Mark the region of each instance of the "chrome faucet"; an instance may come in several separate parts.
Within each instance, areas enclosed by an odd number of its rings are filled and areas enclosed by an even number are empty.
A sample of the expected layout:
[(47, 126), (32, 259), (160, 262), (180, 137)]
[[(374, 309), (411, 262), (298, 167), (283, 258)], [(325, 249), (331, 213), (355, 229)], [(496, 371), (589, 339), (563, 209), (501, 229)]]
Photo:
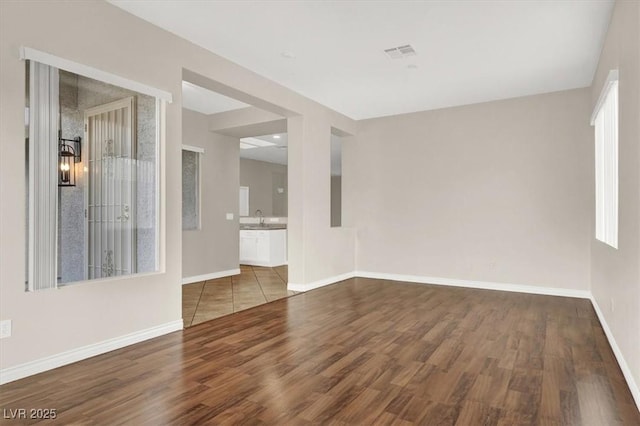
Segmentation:
[(259, 209), (255, 211), (255, 216), (260, 218), (259, 222), (260, 226), (264, 226), (264, 217), (262, 211)]

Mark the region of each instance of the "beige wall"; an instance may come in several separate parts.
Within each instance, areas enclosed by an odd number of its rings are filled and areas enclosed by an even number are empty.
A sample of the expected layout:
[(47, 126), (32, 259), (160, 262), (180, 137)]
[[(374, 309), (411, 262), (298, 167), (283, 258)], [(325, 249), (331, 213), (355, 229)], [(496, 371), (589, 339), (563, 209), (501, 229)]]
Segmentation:
[[(611, 69), (619, 69), (619, 246), (617, 250), (595, 239), (594, 224), (588, 229), (591, 245), (591, 290), (635, 379), (636, 384), (640, 384), (640, 2), (630, 1), (618, 1), (615, 6), (604, 47), (591, 91), (591, 107), (593, 108), (601, 92), (604, 80)], [(594, 192), (593, 181), (590, 181), (590, 191)]]
[[(184, 144), (204, 148), (206, 152), (200, 156), (201, 189), (201, 229), (182, 231), (182, 277), (185, 278), (231, 270), (239, 268), (239, 237), (238, 214), (239, 207), (238, 198), (239, 176), (239, 139), (213, 133), (208, 130), (208, 116), (183, 108), (182, 121), (182, 140)], [(226, 213), (233, 213), (234, 220), (226, 220)]]
[[(257, 209), (261, 210), (264, 216), (287, 217), (287, 166), (283, 165), (254, 160), (250, 159), (240, 158), (240, 186), (244, 186), (249, 187), (249, 216), (254, 216)], [(277, 187), (281, 187), (285, 190), (281, 194), (277, 192)]]
[(209, 130), (219, 133), (241, 138), (267, 134), (282, 133), (286, 133), (286, 120), (283, 116), (254, 107), (248, 107), (246, 108), (228, 111), (209, 115)]
[[(311, 120), (301, 117), (290, 118), (287, 125), (288, 141), (288, 183), (289, 195), (288, 218), (288, 238), (289, 283), (298, 284), (315, 284), (327, 278), (353, 272), (355, 268), (355, 229), (346, 227), (338, 228), (330, 228), (330, 150), (331, 127), (350, 132), (354, 130), (332, 120), (329, 115), (320, 115)], [(293, 203), (294, 194), (304, 194), (304, 200), (300, 203)], [(296, 275), (292, 276), (291, 264), (303, 265), (295, 271)], [(303, 232), (292, 236), (291, 229), (301, 228)], [(343, 180), (347, 173), (343, 165)], [(305, 286), (296, 286), (299, 290)], [(305, 140), (304, 145), (299, 142)]]
[[(6, 368), (173, 322), (181, 319), (181, 162), (182, 126), (181, 88), (183, 72), (191, 71), (219, 83), (216, 90), (262, 108), (287, 115), (306, 124), (296, 127), (298, 134), (290, 134), (289, 144), (300, 164), (289, 173), (289, 181), (307, 181), (289, 192), (289, 206), (302, 215), (310, 211), (326, 212), (313, 222), (299, 218), (289, 223), (289, 236), (303, 251), (288, 264), (290, 281), (303, 284), (353, 270), (353, 257), (344, 256), (333, 263), (327, 253), (353, 253), (353, 233), (328, 233), (329, 212), (317, 204), (324, 201), (304, 190), (312, 186), (329, 195), (329, 180), (321, 175), (324, 171), (312, 156), (319, 154), (328, 158), (328, 146), (309, 146), (317, 140), (306, 131), (311, 128), (328, 133), (332, 125), (354, 134), (356, 127), (353, 121), (256, 74), (156, 27), (102, 1), (67, 2), (59, 1), (36, 2), (0, 2), (0, 201), (3, 207), (0, 211), (0, 310), (2, 319), (13, 319), (13, 336), (0, 340), (0, 368)], [(24, 151), (15, 147), (24, 140), (24, 63), (19, 58), (19, 47), (24, 45), (171, 92), (175, 101), (166, 108), (166, 141), (162, 145), (162, 168), (166, 173), (161, 181), (161, 261), (164, 269), (157, 274), (73, 285), (59, 290), (34, 293), (24, 293), (25, 212), (24, 203), (25, 189)]]
[(589, 281), (589, 236), (592, 205), (592, 132), (588, 122), (588, 89), (584, 89), (362, 121), (355, 146), (345, 145), (345, 158), (357, 158), (357, 177), (352, 195), (357, 197), (357, 269), (361, 271), (552, 287), (587, 291)]

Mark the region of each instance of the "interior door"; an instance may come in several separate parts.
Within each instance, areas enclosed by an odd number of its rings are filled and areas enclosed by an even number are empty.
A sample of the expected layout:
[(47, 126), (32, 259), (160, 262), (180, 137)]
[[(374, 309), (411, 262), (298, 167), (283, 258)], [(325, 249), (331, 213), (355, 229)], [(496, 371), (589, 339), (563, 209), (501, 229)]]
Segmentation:
[(83, 162), (86, 166), (85, 196), (86, 204), (85, 215), (86, 219), (87, 279), (133, 274), (136, 270), (136, 176), (136, 146), (135, 97), (129, 97), (120, 100), (85, 110), (85, 135), (86, 147), (83, 151)]

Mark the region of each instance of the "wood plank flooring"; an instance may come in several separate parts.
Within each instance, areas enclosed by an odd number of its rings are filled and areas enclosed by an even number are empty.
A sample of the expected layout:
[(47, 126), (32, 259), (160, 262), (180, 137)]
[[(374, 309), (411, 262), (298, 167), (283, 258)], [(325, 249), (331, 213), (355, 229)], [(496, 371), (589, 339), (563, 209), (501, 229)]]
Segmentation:
[(199, 282), (182, 286), (182, 306), (184, 326), (187, 327), (226, 315), (296, 294), (287, 290), (287, 265), (273, 268), (240, 265), (241, 274), (233, 276)]
[[(355, 424), (492, 425), (640, 425), (640, 417), (589, 300), (361, 279), (353, 279), (239, 312), (177, 332), (0, 387), (0, 409), (56, 408), (59, 424), (159, 425), (220, 424)], [(21, 424), (17, 421), (3, 420), (8, 424)]]

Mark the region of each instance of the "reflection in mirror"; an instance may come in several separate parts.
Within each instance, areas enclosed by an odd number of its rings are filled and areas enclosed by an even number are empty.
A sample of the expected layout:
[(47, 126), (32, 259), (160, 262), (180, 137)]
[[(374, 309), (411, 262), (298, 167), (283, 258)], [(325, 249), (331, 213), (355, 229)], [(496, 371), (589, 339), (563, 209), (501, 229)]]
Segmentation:
[(182, 156), (182, 230), (195, 230), (200, 229), (201, 225), (200, 218), (200, 160), (201, 150), (183, 145)]
[(330, 168), (331, 174), (331, 181), (330, 186), (331, 194), (330, 203), (331, 227), (342, 227), (342, 141), (341, 137), (331, 133), (331, 146), (330, 150), (331, 160), (331, 164)]
[(239, 216), (244, 217), (249, 216), (249, 187), (244, 186), (240, 186), (239, 191)]
[(257, 216), (257, 210), (265, 217), (287, 217), (288, 213), (287, 162), (287, 148), (288, 140), (286, 131), (281, 133), (240, 138), (240, 175), (241, 195), (244, 187), (248, 188), (246, 215), (242, 210), (242, 201), (240, 216)]
[(36, 290), (84, 280), (127, 275), (157, 270), (158, 143), (157, 138), (159, 100), (153, 97), (32, 61), (27, 61), (27, 149), (28, 167), (27, 274), (27, 290)]

